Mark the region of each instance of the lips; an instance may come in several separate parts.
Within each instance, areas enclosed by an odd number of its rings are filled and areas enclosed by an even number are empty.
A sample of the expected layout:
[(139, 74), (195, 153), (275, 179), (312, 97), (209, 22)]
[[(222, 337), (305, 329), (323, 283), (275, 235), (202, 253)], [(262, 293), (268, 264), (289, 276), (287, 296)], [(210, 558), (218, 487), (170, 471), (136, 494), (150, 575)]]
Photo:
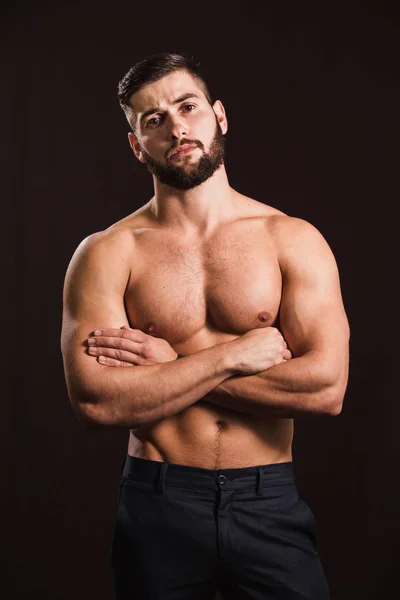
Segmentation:
[(181, 146), (171, 154), (170, 158), (177, 157), (181, 155), (185, 154), (196, 148), (198, 146), (186, 144)]

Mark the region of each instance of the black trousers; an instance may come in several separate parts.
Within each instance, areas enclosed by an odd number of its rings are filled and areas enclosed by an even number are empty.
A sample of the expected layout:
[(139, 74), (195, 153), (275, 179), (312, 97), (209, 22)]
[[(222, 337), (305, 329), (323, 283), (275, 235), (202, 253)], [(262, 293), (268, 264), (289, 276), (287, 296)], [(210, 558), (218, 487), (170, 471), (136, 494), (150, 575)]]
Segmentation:
[(116, 600), (213, 600), (218, 588), (225, 600), (329, 600), (329, 592), (317, 550), (315, 521), (311, 510), (299, 496), (294, 479), (292, 462), (241, 468), (212, 470), (127, 456), (124, 463), (118, 494), (116, 521), (111, 557)]

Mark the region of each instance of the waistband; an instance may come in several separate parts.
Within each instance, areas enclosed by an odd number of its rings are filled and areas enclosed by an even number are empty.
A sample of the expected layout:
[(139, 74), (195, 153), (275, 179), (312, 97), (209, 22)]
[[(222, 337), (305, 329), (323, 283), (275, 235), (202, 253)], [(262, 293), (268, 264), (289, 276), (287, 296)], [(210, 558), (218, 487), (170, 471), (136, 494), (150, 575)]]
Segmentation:
[(256, 486), (257, 494), (261, 495), (264, 488), (280, 485), (294, 484), (293, 462), (287, 462), (268, 464), (238, 468), (230, 468), (215, 470), (172, 463), (161, 462), (128, 455), (124, 459), (121, 476), (131, 480), (152, 483), (161, 491), (165, 486), (188, 487), (216, 490), (221, 489), (250, 489)]

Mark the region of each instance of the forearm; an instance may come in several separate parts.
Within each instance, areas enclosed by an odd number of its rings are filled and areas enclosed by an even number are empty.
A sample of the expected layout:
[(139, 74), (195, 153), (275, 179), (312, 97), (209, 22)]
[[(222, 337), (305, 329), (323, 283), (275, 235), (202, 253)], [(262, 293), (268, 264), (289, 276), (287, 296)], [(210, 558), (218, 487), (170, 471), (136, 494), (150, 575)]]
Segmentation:
[(316, 353), (311, 352), (302, 356), (274, 366), (255, 375), (245, 376), (233, 376), (220, 383), (205, 399), (208, 402), (261, 418), (268, 416), (291, 418), (297, 414), (306, 412), (323, 413), (329, 413), (333, 410), (331, 401), (332, 397), (330, 384), (323, 375), (320, 356)]
[(98, 365), (96, 380), (85, 393), (79, 394), (80, 398), (74, 404), (79, 406), (80, 418), (88, 425), (101, 425), (128, 428), (134, 428), (166, 419), (180, 412), (193, 404), (219, 385), (223, 381), (233, 374), (232, 366), (226, 362), (227, 342), (201, 351), (177, 361), (143, 366), (116, 368)]

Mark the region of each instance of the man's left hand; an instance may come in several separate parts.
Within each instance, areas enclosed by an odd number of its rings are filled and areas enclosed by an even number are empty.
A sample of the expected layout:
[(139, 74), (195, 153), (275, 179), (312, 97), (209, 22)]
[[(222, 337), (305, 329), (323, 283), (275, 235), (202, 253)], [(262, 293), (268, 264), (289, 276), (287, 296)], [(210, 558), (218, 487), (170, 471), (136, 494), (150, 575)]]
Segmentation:
[(165, 339), (154, 337), (138, 329), (132, 329), (126, 326), (124, 326), (119, 329), (112, 329), (110, 328), (101, 330), (101, 335), (95, 335), (96, 331), (88, 340), (88, 354), (96, 358), (102, 364), (108, 366), (124, 366), (147, 365), (158, 363), (170, 362), (177, 358), (177, 353)]

